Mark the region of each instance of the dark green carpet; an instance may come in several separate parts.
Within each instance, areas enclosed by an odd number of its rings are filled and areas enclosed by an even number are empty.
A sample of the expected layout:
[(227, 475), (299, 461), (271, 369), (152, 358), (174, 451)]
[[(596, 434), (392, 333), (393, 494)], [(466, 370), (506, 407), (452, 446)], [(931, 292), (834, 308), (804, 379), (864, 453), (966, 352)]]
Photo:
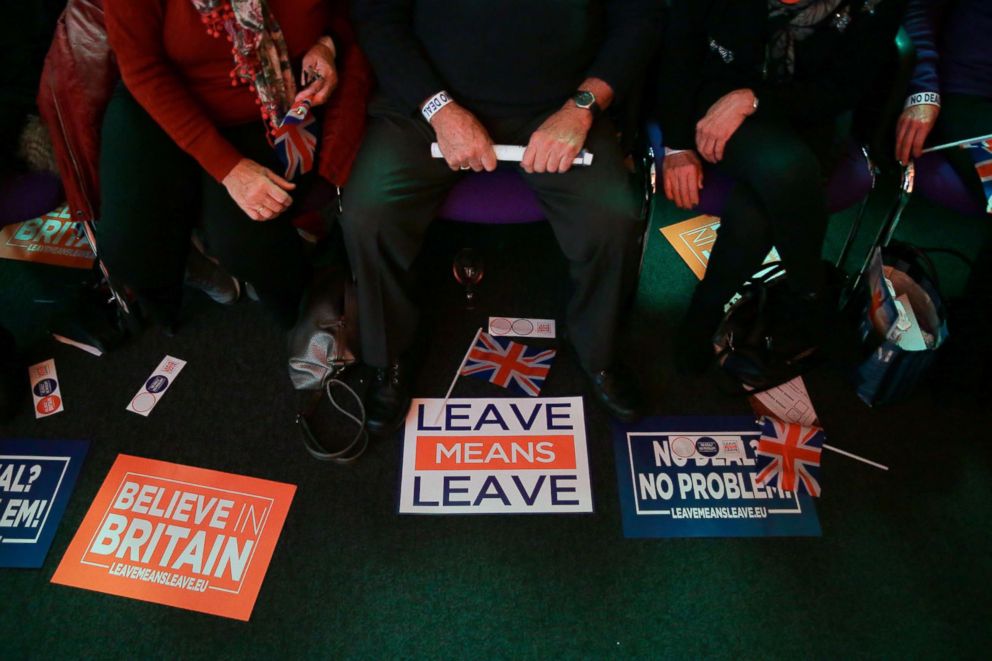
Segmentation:
[[(26, 410), (1, 432), (6, 437), (91, 439), (91, 451), (46, 563), (42, 570), (0, 570), (0, 655), (4, 658), (283, 658), (794, 657), (985, 657), (989, 643), (992, 477), (987, 408), (958, 401), (954, 393), (923, 388), (909, 401), (875, 411), (862, 405), (846, 382), (844, 364), (828, 364), (808, 378), (809, 389), (832, 443), (891, 465), (888, 474), (834, 455), (825, 457), (819, 511), (824, 533), (820, 539), (625, 540), (622, 536), (607, 417), (588, 402), (587, 421), (596, 513), (578, 516), (413, 517), (396, 515), (400, 441), (376, 442), (358, 465), (348, 468), (318, 464), (304, 453), (293, 425), (295, 398), (286, 378), (281, 335), (252, 303), (223, 308), (191, 293), (187, 326), (172, 340), (153, 330), (101, 359), (43, 340), (50, 304), (31, 304), (34, 299), (60, 299), (77, 273), (0, 261), (0, 312), (37, 359), (56, 358), (67, 411), (39, 422)], [(300, 486), (249, 624), (52, 584), (48, 581), (116, 454), (121, 452), (288, 482)], [(461, 230), (439, 226), (431, 243), (435, 258), (428, 266), (433, 336), (417, 394), (441, 397), (470, 337), (487, 313), (561, 317), (565, 268), (546, 225), (504, 229), (472, 228), (474, 239), (491, 246), (479, 311), (462, 311), (459, 291), (445, 271)], [(672, 325), (695, 280), (656, 229), (683, 217), (667, 210), (656, 214), (626, 346), (657, 414), (747, 414), (747, 402), (719, 395), (707, 379), (679, 381), (669, 364)], [(923, 244), (951, 243), (973, 251), (988, 222), (958, 218), (915, 201), (901, 233)], [(127, 414), (124, 405), (166, 352), (189, 364), (149, 419)], [(585, 386), (570, 355), (562, 354), (545, 385), (550, 396), (585, 394)], [(966, 273), (951, 260), (940, 261), (947, 290), (959, 289)], [(455, 395), (490, 397), (502, 394), (485, 383), (465, 380)], [(834, 221), (826, 253), (835, 254), (850, 217)], [(881, 202), (871, 209), (877, 223)]]

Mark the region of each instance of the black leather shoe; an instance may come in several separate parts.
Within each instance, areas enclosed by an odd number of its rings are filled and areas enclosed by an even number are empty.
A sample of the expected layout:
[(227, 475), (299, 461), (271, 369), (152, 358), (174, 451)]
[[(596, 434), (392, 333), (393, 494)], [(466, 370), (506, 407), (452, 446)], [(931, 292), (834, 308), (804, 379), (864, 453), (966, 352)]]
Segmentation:
[(411, 388), (413, 376), (410, 366), (406, 361), (396, 361), (388, 367), (375, 369), (365, 403), (367, 419), (367, 426), (370, 432), (376, 435), (390, 435), (397, 431), (404, 422), (411, 403)]
[(643, 414), (643, 403), (641, 395), (634, 381), (623, 369), (611, 368), (593, 372), (586, 372), (596, 398), (607, 411), (614, 417), (623, 422), (629, 423), (637, 421)]

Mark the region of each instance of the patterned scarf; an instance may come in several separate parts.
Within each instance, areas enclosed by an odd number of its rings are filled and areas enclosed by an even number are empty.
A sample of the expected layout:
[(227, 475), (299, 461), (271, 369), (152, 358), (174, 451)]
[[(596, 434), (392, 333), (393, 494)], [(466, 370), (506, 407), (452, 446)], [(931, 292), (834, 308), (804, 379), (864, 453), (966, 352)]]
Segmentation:
[(835, 15), (835, 11), (846, 0), (768, 0), (769, 16), (773, 24), (779, 26), (771, 36), (768, 49), (768, 75), (770, 79), (779, 82), (787, 82), (793, 77), (795, 69), (795, 46), (813, 33), (825, 19), (833, 16), (835, 25), (842, 30), (846, 28), (846, 22), (841, 28), (836, 22), (845, 20), (839, 12)]
[(208, 34), (216, 38), (225, 33), (232, 47), (235, 66), (231, 73), (232, 85), (245, 84), (256, 94), (263, 119), (267, 121), (272, 130), (278, 127), (295, 97), (296, 89), (285, 38), (266, 0), (191, 0), (207, 29)]

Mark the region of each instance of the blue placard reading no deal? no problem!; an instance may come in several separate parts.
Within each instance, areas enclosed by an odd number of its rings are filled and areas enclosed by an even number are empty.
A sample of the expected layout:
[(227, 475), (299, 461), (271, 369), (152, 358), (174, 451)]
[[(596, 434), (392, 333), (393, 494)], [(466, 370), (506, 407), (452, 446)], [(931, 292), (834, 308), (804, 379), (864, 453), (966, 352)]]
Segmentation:
[(0, 567), (38, 568), (42, 566), (73, 489), (88, 447), (85, 441), (51, 440), (25, 440), (3, 439), (0, 443)]
[(761, 437), (761, 429), (752, 417), (655, 417), (630, 425), (615, 424), (613, 430), (615, 456), (625, 537), (740, 537), (763, 536), (819, 536), (821, 532), (812, 497), (758, 484), (754, 444)]

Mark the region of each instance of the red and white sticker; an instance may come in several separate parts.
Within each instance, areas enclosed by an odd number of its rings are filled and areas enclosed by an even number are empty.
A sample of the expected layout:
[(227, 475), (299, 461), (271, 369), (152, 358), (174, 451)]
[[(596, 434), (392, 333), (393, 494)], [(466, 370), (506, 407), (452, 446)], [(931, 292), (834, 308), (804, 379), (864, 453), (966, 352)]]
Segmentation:
[(187, 362), (167, 355), (138, 391), (129, 404), (127, 410), (138, 414), (147, 417), (170, 386)]
[(54, 359), (50, 359), (29, 367), (29, 377), (34, 406), (35, 417), (38, 419), (58, 413), (64, 410)]
[(511, 318), (503, 317), (489, 317), (489, 334), (495, 336), (522, 337), (542, 338), (555, 339), (555, 320), (548, 319)]

